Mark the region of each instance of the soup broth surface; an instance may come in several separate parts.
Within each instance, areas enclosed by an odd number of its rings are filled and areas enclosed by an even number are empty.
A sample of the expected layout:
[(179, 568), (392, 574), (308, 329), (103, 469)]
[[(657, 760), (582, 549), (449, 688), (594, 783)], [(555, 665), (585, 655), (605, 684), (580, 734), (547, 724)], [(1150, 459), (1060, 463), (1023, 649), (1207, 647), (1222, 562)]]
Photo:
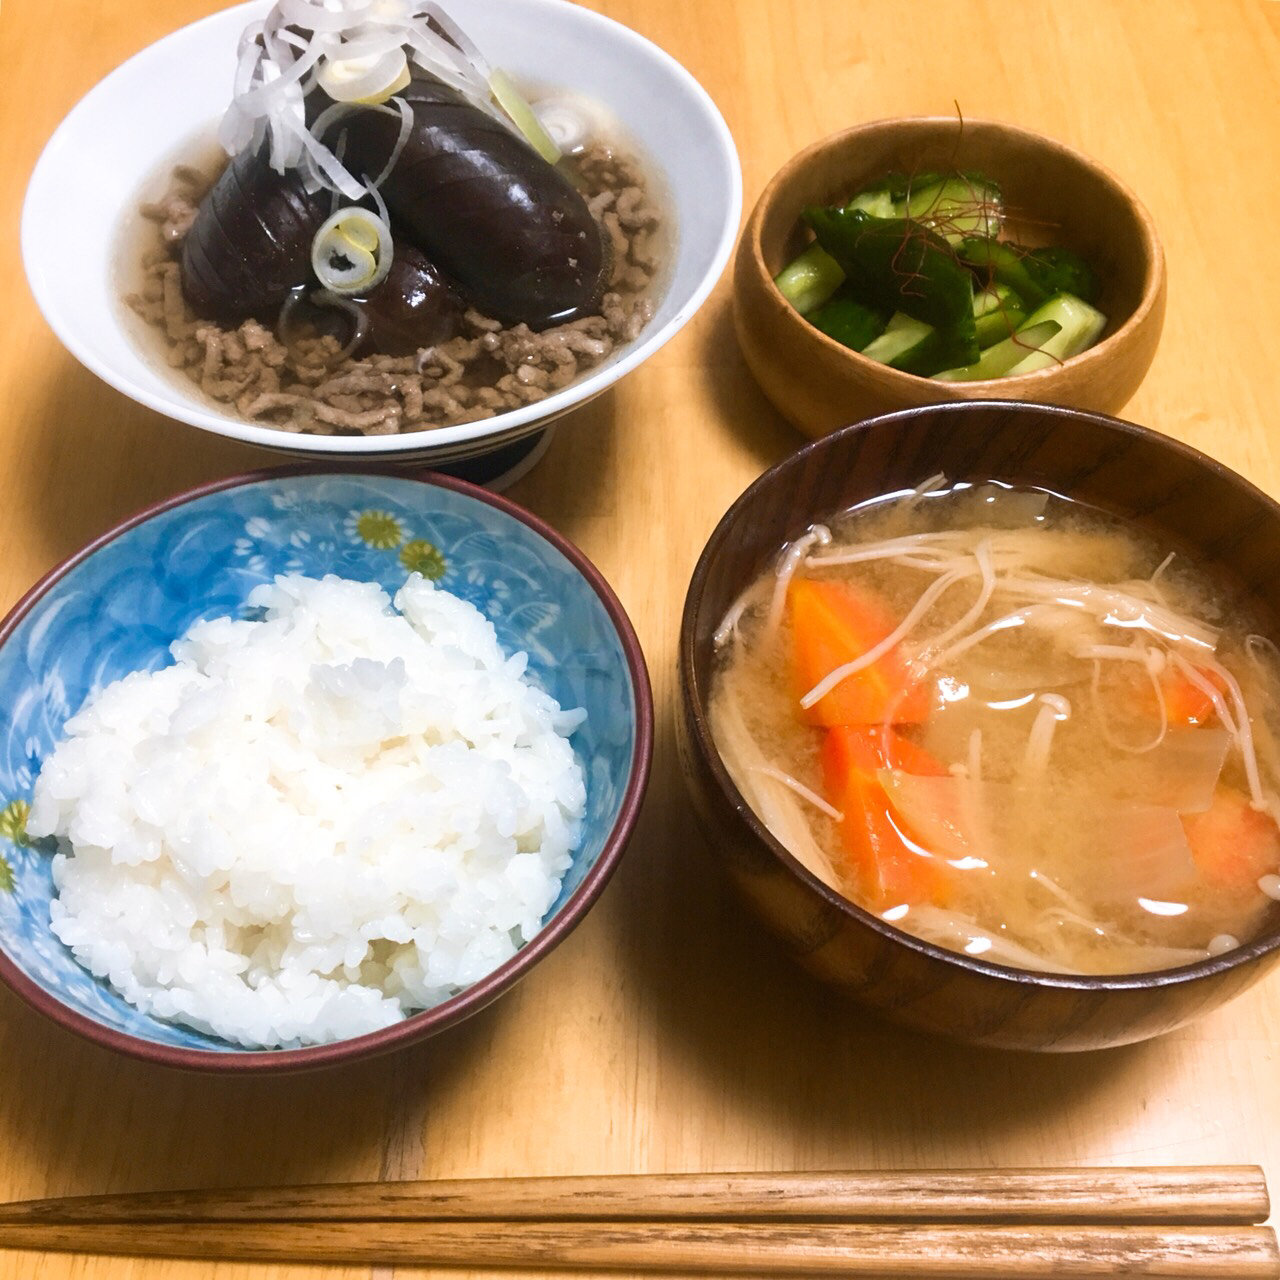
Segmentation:
[[(1000, 964), (1067, 973), (1126, 973), (1190, 964), (1256, 936), (1280, 897), (1280, 844), (1276, 698), (1280, 662), (1274, 645), (1251, 629), (1241, 608), (1213, 580), (1126, 524), (1045, 493), (986, 484), (941, 487), (848, 512), (782, 552), (779, 570), (756, 583), (724, 621), (711, 712), (717, 744), (735, 782), (766, 825), (816, 875), (860, 905), (927, 940)], [(841, 726), (814, 723), (826, 701), (800, 706), (815, 677), (796, 654), (813, 635), (798, 635), (797, 596), (809, 583), (839, 584), (885, 621), (865, 642), (889, 642), (884, 656), (845, 680), (875, 679), (884, 663), (898, 664), (877, 686), (891, 704), (878, 721)], [(834, 738), (878, 755), (851, 772)], [(883, 876), (875, 867), (879, 855), (901, 870)]]

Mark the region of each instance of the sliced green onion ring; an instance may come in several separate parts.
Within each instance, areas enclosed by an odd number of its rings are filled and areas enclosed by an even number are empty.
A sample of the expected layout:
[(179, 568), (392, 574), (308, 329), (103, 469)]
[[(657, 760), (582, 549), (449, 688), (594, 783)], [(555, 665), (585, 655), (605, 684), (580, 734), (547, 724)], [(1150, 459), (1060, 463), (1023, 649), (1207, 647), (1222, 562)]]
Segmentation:
[(544, 127), (527, 101), (507, 74), (499, 68), (495, 68), (490, 75), (489, 84), (494, 99), (529, 143), (545, 160), (554, 165), (561, 159), (561, 152)]
[(589, 112), (578, 100), (567, 97), (543, 99), (532, 105), (532, 111), (559, 151), (565, 155), (576, 155), (585, 150), (596, 130)]
[(379, 53), (360, 57), (339, 57), (341, 49), (328, 53), (318, 68), (317, 79), (320, 86), (333, 101), (368, 104), (381, 103), (408, 85), (410, 77), (407, 61), (403, 50), (398, 44)]
[(380, 283), (390, 269), (394, 248), (388, 224), (379, 215), (359, 206), (348, 206), (339, 209), (322, 224), (312, 241), (311, 264), (322, 286), (338, 294), (349, 295), (366, 293)]

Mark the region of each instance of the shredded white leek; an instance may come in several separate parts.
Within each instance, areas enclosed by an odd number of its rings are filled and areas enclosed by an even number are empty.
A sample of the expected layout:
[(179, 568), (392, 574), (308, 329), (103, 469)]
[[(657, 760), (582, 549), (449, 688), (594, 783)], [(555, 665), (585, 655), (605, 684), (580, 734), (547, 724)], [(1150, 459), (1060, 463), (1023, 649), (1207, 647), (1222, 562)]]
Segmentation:
[(714, 721), (716, 744), (724, 763), (743, 798), (776, 839), (812, 874), (836, 892), (846, 892), (829, 859), (814, 837), (794, 794), (770, 776), (772, 766), (755, 740), (737, 703), (728, 695), (720, 700)]
[(974, 781), (982, 781), (982, 731), (978, 727), (971, 731), (968, 741), (967, 762), (967, 777)]
[(944, 473), (940, 472), (932, 475), (924, 480), (912, 490), (910, 495), (903, 500), (906, 507), (911, 508), (917, 505), (920, 500), (947, 487), (947, 478)]
[(1233, 715), (1226, 715), (1222, 695), (1200, 672), (1177, 653), (1173, 653), (1171, 657), (1180, 670), (1201, 690), (1213, 699), (1215, 708), (1223, 725), (1234, 737), (1241, 756), (1250, 793), (1252, 808), (1266, 812), (1266, 799), (1263, 791), (1254, 743), (1251, 719), (1239, 682), (1225, 666), (1213, 658), (1199, 660), (1202, 667), (1209, 670), (1226, 686), (1233, 710)]
[[(1166, 705), (1157, 676), (1164, 664), (1163, 654), (1159, 663), (1149, 660), (1148, 651), (1144, 646), (1136, 645), (1130, 648), (1119, 646), (1090, 646), (1077, 650), (1079, 657), (1092, 659), (1091, 696), (1095, 717), (1104, 740), (1113, 748), (1135, 754), (1144, 754), (1155, 750), (1162, 744), (1168, 731), (1168, 718)], [(1101, 665), (1104, 660), (1140, 662), (1151, 684), (1155, 704), (1159, 717), (1159, 726), (1153, 738), (1142, 745), (1134, 746), (1125, 742), (1113, 732), (1101, 695)]]
[[(905, 919), (911, 931), (924, 939), (952, 950), (958, 950), (990, 962), (1024, 970), (1076, 975), (1082, 971), (1066, 964), (1048, 959), (1043, 955), (983, 928), (977, 922), (962, 914), (925, 904), (913, 905)], [(977, 951), (971, 950), (974, 941), (987, 944)]]
[(1069, 718), (1071, 710), (1069, 701), (1061, 695), (1046, 693), (1040, 695), (1038, 700), (1041, 704), (1028, 738), (1023, 761), (1023, 777), (1030, 782), (1037, 782), (1042, 779), (1047, 771), (1056, 724)]
[[(1088, 908), (1077, 898), (1068, 892), (1055, 880), (1038, 868), (1030, 871), (1029, 877), (1032, 881), (1048, 890), (1068, 910), (1084, 919), (1088, 918)], [(1097, 929), (1097, 921), (1089, 921), (1089, 927)]]
[[(1274, 672), (1280, 665), (1280, 648), (1268, 637), (1251, 632), (1245, 639), (1244, 644), (1245, 652), (1255, 666)], [(1259, 656), (1260, 652), (1266, 654), (1271, 666), (1265, 668), (1263, 659)]]
[(1061, 604), (1086, 608), (1111, 625), (1148, 631), (1169, 641), (1214, 651), (1220, 638), (1217, 629), (1184, 616), (1153, 601), (1145, 601), (1130, 591), (1094, 583), (1074, 583), (1028, 575), (1010, 577), (1001, 584), (1001, 592), (1018, 598), (1048, 600)]
[[(960, 544), (968, 540), (966, 535), (960, 532), (951, 531), (946, 533), (928, 533), (898, 537), (852, 550), (812, 556), (807, 561), (808, 565), (815, 567), (832, 567), (892, 558), (899, 555), (922, 550), (935, 550), (939, 557), (956, 558), (955, 550), (948, 551), (945, 544)], [(954, 569), (954, 564), (948, 564), (945, 568)]]
[(950, 627), (927, 642), (925, 652), (943, 649), (952, 639), (970, 630), (979, 622), (989, 603), (996, 586), (996, 579), (990, 539), (983, 539), (974, 550), (974, 558), (981, 576), (981, 585), (977, 597), (968, 611)]
[(930, 657), (930, 665), (935, 668), (946, 666), (956, 657), (1001, 632), (1022, 626), (1037, 614), (1045, 611), (1050, 606), (1031, 606), (1003, 615), (975, 631), (968, 636), (954, 642), (946, 649)]
[[(232, 100), (219, 127), (219, 141), (231, 156), (267, 141), (269, 162), (279, 173), (300, 166), (309, 191), (327, 187), (355, 200), (362, 185), (326, 142), (326, 111), (307, 126), (304, 98), (317, 89), (335, 103), (365, 106), (393, 102), (410, 81), (413, 64), (462, 94), (469, 102), (528, 138), (536, 147), (547, 139), (544, 131), (513, 84), (493, 69), (466, 34), (439, 5), (418, 0), (278, 0), (265, 19), (248, 25), (239, 40)], [(404, 127), (399, 140), (375, 188), (383, 181), (404, 146)], [(500, 109), (491, 83), (496, 75), (504, 99), (514, 110)], [(556, 154), (553, 143), (541, 148), (549, 160)]]
[(380, 203), (380, 216), (389, 221), (385, 205), (376, 193), (395, 167), (412, 132), (414, 121), (413, 108), (402, 98), (395, 97), (391, 100), (400, 117), (399, 127), (396, 141), (382, 170), (369, 185), (371, 189), (370, 193)]
[(940, 596), (960, 579), (960, 575), (949, 575), (935, 581), (922, 595), (897, 628), (857, 658), (837, 668), (800, 698), (800, 706), (806, 710), (814, 705), (846, 679), (874, 663), (902, 642), (934, 605)]
[(828, 545), (831, 540), (831, 532), (825, 525), (815, 524), (803, 535), (785, 547), (779, 557), (776, 572), (776, 580), (766, 620), (766, 634), (775, 634), (780, 623), (785, 606), (787, 593), (791, 581), (810, 548), (815, 545)]
[(736, 638), (738, 625), (743, 614), (751, 602), (751, 598), (754, 593), (753, 588), (748, 588), (738, 598), (725, 614), (713, 635), (713, 643), (716, 649), (720, 649), (732, 639)]
[(844, 814), (798, 780), (789, 774), (773, 766), (753, 766), (752, 771), (769, 777), (787, 787), (836, 822), (843, 822)]

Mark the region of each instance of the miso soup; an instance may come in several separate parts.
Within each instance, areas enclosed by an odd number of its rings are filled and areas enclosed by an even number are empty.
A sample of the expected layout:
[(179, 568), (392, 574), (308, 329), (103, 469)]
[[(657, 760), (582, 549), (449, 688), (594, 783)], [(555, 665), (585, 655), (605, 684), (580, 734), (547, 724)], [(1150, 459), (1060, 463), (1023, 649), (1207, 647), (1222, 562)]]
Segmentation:
[(783, 549), (776, 567), (747, 591), (722, 622), (711, 716), (716, 743), (738, 788), (779, 841), (816, 876), (862, 907), (923, 939), (997, 964), (1058, 973), (1127, 973), (1181, 966), (1239, 946), (1264, 928), (1280, 896), (1280, 654), (1211, 576), (1127, 525), (1044, 492), (945, 482), (939, 478), (908, 495), (845, 513)]

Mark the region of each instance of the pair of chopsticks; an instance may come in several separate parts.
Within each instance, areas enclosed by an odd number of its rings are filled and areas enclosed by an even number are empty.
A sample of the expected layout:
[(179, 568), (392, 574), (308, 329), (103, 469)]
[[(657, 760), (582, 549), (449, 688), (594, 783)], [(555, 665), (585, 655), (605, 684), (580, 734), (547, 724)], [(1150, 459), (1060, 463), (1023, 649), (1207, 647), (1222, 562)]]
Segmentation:
[(1262, 1170), (1253, 1166), (1204, 1167), (647, 1175), (342, 1184), (226, 1191), (188, 1191), (39, 1200), (0, 1205), (0, 1247), (244, 1261), (564, 1270), (569, 1269), (978, 1280), (1114, 1274), (1206, 1280), (1279, 1280), (1280, 1250), (1266, 1220), (1270, 1202)]

